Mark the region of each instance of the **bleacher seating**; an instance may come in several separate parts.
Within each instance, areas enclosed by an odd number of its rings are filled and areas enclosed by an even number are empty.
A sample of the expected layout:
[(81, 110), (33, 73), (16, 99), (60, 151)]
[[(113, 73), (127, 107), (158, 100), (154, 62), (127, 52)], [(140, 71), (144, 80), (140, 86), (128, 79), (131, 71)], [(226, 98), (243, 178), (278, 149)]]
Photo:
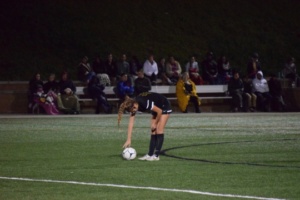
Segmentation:
[[(23, 114), (27, 113), (27, 107), (28, 103), (27, 96), (28, 85), (28, 81), (0, 81), (0, 114)], [(202, 103), (200, 107), (203, 112), (226, 112), (230, 111), (231, 97), (226, 95), (227, 87), (226, 85), (202, 85), (197, 87), (198, 94), (202, 101)], [(300, 111), (300, 87), (292, 88), (287, 80), (283, 79), (282, 84), (285, 102), (286, 102), (288, 111)], [(75, 83), (77, 87), (77, 93), (80, 99), (82, 106), (83, 113), (94, 113), (95, 107), (95, 101), (89, 97), (84, 92), (84, 88), (81, 82), (77, 81)], [(174, 86), (164, 86), (160, 85), (158, 86), (152, 86), (152, 92), (156, 92), (161, 93), (168, 97), (172, 104), (173, 110), (176, 111), (177, 105), (177, 101), (175, 93), (176, 87)], [(108, 99), (111, 103), (118, 102), (118, 100), (115, 95), (113, 91), (113, 87), (106, 87), (105, 91), (108, 97)]]
[[(196, 88), (198, 94), (201, 98), (202, 99), (215, 99), (219, 98), (226, 99), (230, 99), (231, 97), (227, 95), (228, 88), (227, 85), (197, 85)], [(160, 85), (158, 86), (152, 86), (152, 88), (150, 92), (154, 92), (166, 95), (168, 99), (172, 100), (176, 99), (176, 86), (164, 86)], [(79, 97), (80, 101), (93, 101), (93, 99), (87, 97), (87, 93), (85, 91), (85, 87), (81, 86), (77, 86), (76, 89), (76, 93)], [(118, 98), (111, 96), (115, 96), (113, 89), (115, 87), (111, 86), (109, 87), (105, 87), (104, 92), (108, 97), (108, 101), (114, 101)], [(201, 97), (202, 94), (211, 94), (211, 96), (205, 96)], [(218, 94), (217, 96), (215, 95)]]
[[(198, 85), (197, 87), (196, 85), (198, 95), (202, 101), (212, 100), (225, 100), (232, 99), (230, 98), (232, 97), (227, 95), (227, 89), (228, 91), (227, 85)], [(176, 88), (176, 86), (159, 85), (157, 86), (152, 86), (151, 92), (154, 92), (162, 94), (166, 96), (170, 101), (173, 105), (177, 105)], [(82, 106), (81, 105), (82, 109), (89, 106), (94, 106), (94, 100), (88, 96), (88, 95), (86, 91), (86, 87), (82, 86), (77, 86), (76, 89), (76, 93)], [(119, 100), (116, 96), (113, 90), (114, 86), (109, 86), (111, 87), (106, 87), (104, 91), (107, 96), (107, 100), (112, 104), (118, 107)]]

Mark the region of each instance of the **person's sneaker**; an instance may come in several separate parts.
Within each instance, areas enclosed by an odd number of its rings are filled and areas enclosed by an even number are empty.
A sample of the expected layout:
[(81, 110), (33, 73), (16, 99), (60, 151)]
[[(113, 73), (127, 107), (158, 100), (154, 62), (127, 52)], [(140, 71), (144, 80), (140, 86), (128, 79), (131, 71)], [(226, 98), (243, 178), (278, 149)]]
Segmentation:
[(150, 157), (152, 157), (147, 154), (144, 156), (137, 159), (142, 160), (146, 160)]
[(150, 156), (145, 160), (150, 161), (159, 161), (159, 157), (158, 157), (154, 155), (152, 156)]

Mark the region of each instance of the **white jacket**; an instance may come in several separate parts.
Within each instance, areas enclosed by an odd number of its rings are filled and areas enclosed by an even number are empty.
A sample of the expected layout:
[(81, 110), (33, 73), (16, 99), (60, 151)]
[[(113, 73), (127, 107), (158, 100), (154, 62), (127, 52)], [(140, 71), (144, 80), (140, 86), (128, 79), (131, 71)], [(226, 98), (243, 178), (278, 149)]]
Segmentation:
[(262, 93), (269, 92), (269, 89), (267, 80), (263, 78), (263, 74), (261, 71), (258, 71), (257, 74), (261, 74), (262, 76), (262, 78), (259, 80), (257, 77), (253, 79), (252, 83), (253, 87), (253, 92), (258, 92)]
[(148, 76), (150, 76), (154, 73), (156, 76), (158, 73), (158, 67), (156, 62), (154, 60), (152, 64), (151, 64), (149, 60), (146, 60), (143, 66), (143, 69), (144, 73)]

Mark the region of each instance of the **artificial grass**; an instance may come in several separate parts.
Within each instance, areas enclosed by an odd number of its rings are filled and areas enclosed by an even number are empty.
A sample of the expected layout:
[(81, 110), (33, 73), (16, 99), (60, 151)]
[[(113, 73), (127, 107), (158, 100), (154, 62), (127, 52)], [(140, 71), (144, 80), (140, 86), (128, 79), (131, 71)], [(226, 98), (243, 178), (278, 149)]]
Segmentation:
[[(126, 161), (121, 158), (122, 146), (126, 138), (126, 125), (128, 118), (125, 114), (123, 118), (120, 130), (116, 127), (116, 115), (88, 115), (51, 117), (47, 116), (33, 116), (0, 118), (0, 177), (13, 177), (94, 183), (110, 184), (190, 190), (223, 194), (294, 199), (298, 199), (300, 195), (299, 185), (300, 171), (300, 145), (298, 113), (270, 114), (261, 113), (253, 114), (226, 114), (172, 114), (166, 129), (165, 143), (163, 147), (165, 153), (158, 162)], [(76, 185), (56, 183), (32, 182), (0, 179), (0, 199), (138, 199), (223, 199), (224, 197), (166, 191), (154, 191), (143, 189), (129, 189), (100, 186)], [(132, 144), (140, 157), (147, 152), (149, 139), (149, 114), (137, 115)]]

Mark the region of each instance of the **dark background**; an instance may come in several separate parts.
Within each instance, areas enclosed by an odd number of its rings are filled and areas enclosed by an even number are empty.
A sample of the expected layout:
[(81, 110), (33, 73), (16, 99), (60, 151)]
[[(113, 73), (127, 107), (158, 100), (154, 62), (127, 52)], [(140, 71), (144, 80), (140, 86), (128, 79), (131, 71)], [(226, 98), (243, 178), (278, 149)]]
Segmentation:
[(249, 56), (255, 52), (259, 53), (264, 72), (279, 72), (288, 56), (296, 57), (296, 65), (300, 58), (300, 1), (296, 0), (150, 0), (112, 0), (86, 1), (82, 0), (66, 1), (58, 0), (14, 1), (0, 1), (0, 45), (1, 49), (0, 58), (0, 81), (11, 80), (29, 80), (34, 73), (39, 71), (45, 80), (50, 72), (58, 73), (66, 69), (71, 72), (72, 78), (76, 79), (76, 69), (82, 57), (86, 55), (92, 61), (97, 54), (106, 59), (107, 53), (112, 52), (115, 58), (119, 58), (123, 52), (127, 54), (129, 59), (133, 55), (137, 55), (140, 61), (144, 62), (149, 51), (154, 51), (156, 61), (171, 54), (175, 56), (180, 62), (183, 67), (191, 54), (198, 54), (198, 61), (202, 61), (207, 51), (213, 51), (217, 58), (223, 54), (228, 57), (232, 67), (245, 71)]

